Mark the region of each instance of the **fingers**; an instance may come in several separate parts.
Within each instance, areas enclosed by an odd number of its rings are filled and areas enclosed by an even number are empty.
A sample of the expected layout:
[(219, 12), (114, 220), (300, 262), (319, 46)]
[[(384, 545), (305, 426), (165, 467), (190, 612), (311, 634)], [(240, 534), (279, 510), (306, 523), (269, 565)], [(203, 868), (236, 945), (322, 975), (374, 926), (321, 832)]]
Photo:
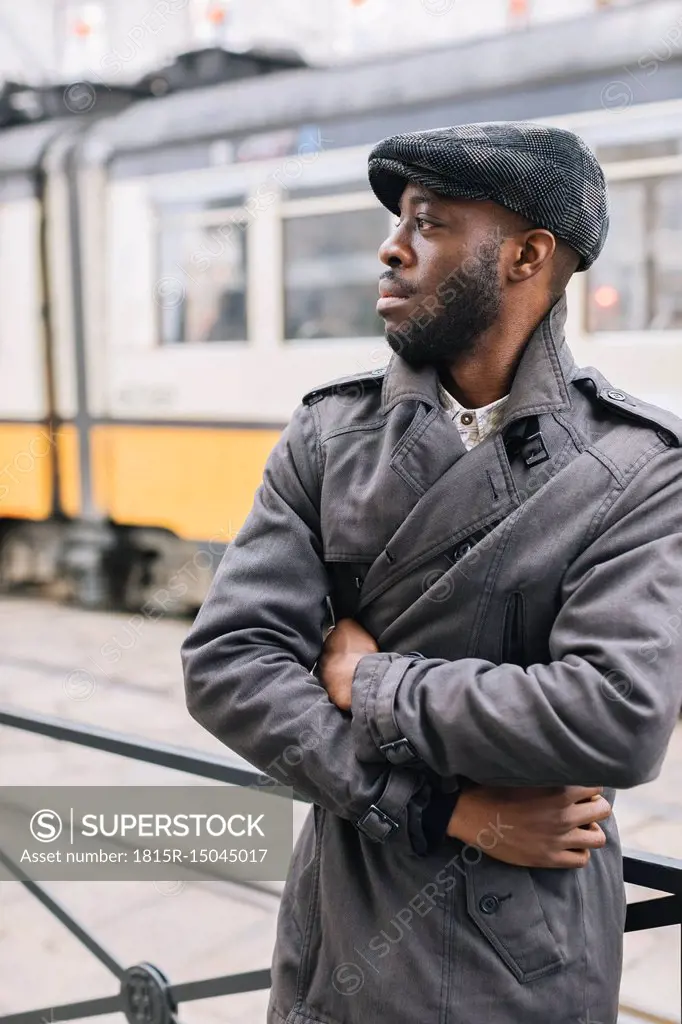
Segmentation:
[(526, 867), (534, 869), (576, 869), (585, 867), (589, 862), (592, 853), (589, 849), (548, 851), (541, 852), (535, 851), (497, 849), (489, 855), (494, 859), (519, 867)]
[(356, 652), (361, 653), (375, 653), (379, 650), (375, 640), (359, 623), (349, 617), (338, 621), (325, 635), (322, 649), (327, 653), (335, 654)]
[(603, 787), (599, 786), (591, 787), (569, 786), (564, 788), (562, 795), (563, 802), (565, 805), (588, 801), (603, 794)]
[(357, 634), (366, 634), (367, 632), (361, 624), (352, 618), (342, 618), (336, 624), (336, 628), (340, 634), (346, 633), (350, 635)]
[[(572, 848), (554, 851), (536, 866), (558, 869), (576, 869), (586, 867), (591, 857), (592, 849), (597, 849), (606, 844), (606, 838), (601, 832), (602, 840), (598, 841), (598, 837), (594, 836), (594, 841), (599, 843), (591, 847)], [(582, 837), (578, 837), (575, 842), (584, 841), (584, 832)]]
[(578, 803), (588, 802), (600, 797), (603, 792), (603, 787), (599, 786), (587, 787), (580, 786), (552, 787), (496, 787), (480, 786), (493, 797), (508, 802), (530, 802), (543, 803), (548, 806), (563, 807), (568, 807)]
[(571, 831), (561, 837), (561, 845), (565, 850), (578, 851), (601, 849), (607, 844), (606, 835), (599, 825), (595, 822), (588, 827), (582, 827)]
[(589, 850), (585, 850), (577, 851), (567, 850), (556, 856), (548, 867), (563, 869), (576, 869), (585, 867), (589, 862), (591, 854)]
[(588, 802), (580, 802), (567, 809), (565, 816), (565, 820), (569, 828), (584, 827), (589, 825), (594, 822), (606, 820), (612, 814), (612, 808), (608, 801), (603, 797), (596, 797)]

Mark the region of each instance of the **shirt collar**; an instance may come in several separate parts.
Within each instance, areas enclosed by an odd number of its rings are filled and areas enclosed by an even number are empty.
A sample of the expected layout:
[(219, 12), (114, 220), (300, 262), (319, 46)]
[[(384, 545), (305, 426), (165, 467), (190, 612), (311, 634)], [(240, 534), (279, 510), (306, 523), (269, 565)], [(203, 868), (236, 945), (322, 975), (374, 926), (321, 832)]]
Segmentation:
[(475, 408), (467, 408), (461, 405), (444, 387), (439, 380), (438, 385), (438, 391), (441, 404), (454, 421), (467, 448), (483, 441), (489, 436), (497, 431), (503, 419), (504, 410), (509, 394), (487, 405)]
[(480, 428), (481, 423), (488, 420), (491, 413), (499, 409), (500, 411), (509, 398), (509, 394), (484, 406), (475, 408), (471, 408), (464, 406), (451, 394), (447, 390), (439, 380), (437, 385), (438, 389), (438, 394), (441, 405), (454, 417), (459, 416), (464, 412), (470, 413), (479, 425)]

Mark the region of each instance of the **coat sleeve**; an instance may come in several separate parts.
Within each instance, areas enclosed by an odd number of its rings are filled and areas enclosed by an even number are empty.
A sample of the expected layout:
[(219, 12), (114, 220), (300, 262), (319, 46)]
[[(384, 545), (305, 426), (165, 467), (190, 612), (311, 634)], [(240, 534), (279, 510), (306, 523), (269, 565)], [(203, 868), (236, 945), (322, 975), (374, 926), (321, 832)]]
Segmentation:
[(680, 452), (668, 450), (658, 455), (613, 501), (595, 537), (565, 574), (561, 590), (561, 605), (548, 641), (552, 661), (527, 667), (469, 658), (452, 662), (432, 659), (418, 660), (390, 653), (365, 656), (358, 664), (353, 681), (352, 708), (357, 755), (370, 762), (381, 756), (397, 764), (425, 764), (441, 776), (461, 775), (481, 784), (534, 786), (578, 784), (628, 788), (653, 779), (658, 773), (679, 712), (682, 693), (682, 486)]
[(187, 707), (191, 715), (218, 739), (275, 780), (350, 821), (371, 840), (383, 841), (405, 823), (416, 846), (420, 844), (420, 814), (430, 795), (424, 772), (384, 764), (362, 764), (355, 756), (350, 715), (337, 710), (312, 672), (321, 650), (329, 586), (320, 539), (318, 445), (310, 408), (300, 405), (267, 461), (264, 477), (244, 526), (226, 551), (207, 596), (182, 649)]

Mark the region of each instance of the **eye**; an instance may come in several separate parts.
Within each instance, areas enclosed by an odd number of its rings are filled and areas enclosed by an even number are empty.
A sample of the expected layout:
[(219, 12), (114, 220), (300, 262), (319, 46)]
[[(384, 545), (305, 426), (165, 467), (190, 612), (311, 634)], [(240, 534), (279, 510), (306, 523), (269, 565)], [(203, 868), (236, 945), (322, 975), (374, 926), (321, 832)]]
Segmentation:
[[(435, 228), (437, 225), (417, 215), (414, 219), (414, 222), (417, 230), (422, 231), (431, 228)], [(396, 230), (401, 227), (403, 222), (402, 218), (393, 222), (393, 226)]]

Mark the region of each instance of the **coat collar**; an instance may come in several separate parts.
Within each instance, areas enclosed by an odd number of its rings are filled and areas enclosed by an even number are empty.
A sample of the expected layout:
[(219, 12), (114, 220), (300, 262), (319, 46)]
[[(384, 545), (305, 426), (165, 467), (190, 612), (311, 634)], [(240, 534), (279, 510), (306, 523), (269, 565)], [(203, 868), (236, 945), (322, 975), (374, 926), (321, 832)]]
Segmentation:
[[(522, 502), (500, 431), (516, 420), (570, 406), (568, 383), (575, 372), (573, 359), (564, 339), (566, 300), (562, 297), (534, 332), (522, 354), (498, 432), (466, 453), (456, 425), (439, 408), (437, 372), (432, 367), (416, 371), (397, 356), (390, 363), (383, 381), (382, 404), (386, 411), (405, 399), (416, 399), (433, 407), (418, 417), (391, 454), (390, 466), (416, 494), (408, 516), (403, 515), (389, 535), (383, 551), (372, 564), (365, 577), (359, 609), (364, 610), (398, 580), (439, 553), (451, 550), (454, 560), (460, 559), (459, 544), (493, 531)], [(548, 463), (549, 475), (561, 468), (559, 459)]]
[[(577, 369), (564, 334), (567, 311), (566, 295), (564, 293), (535, 330), (524, 349), (513, 381), (509, 399), (501, 425), (501, 430), (517, 419), (569, 407), (570, 401), (567, 384)], [(389, 363), (382, 386), (382, 412), (387, 413), (400, 402), (412, 399), (423, 401), (432, 406), (439, 406), (438, 377), (435, 367), (413, 368), (395, 353)]]

